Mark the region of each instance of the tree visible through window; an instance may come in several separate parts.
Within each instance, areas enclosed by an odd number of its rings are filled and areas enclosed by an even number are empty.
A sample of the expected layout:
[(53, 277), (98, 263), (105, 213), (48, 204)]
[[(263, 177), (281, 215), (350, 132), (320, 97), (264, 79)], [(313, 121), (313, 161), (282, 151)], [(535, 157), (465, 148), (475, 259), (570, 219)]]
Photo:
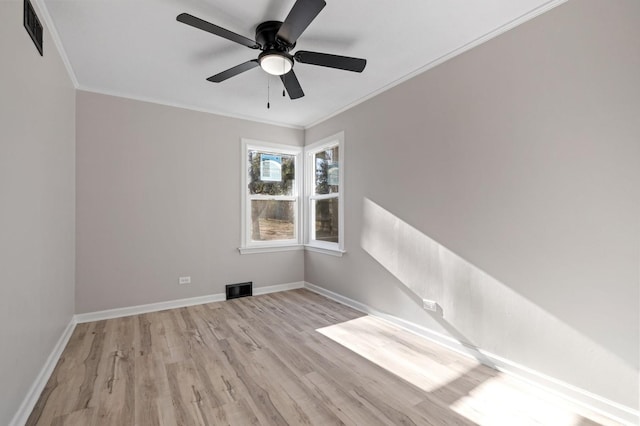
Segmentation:
[(242, 229), (241, 252), (251, 252), (255, 249), (269, 249), (275, 247), (300, 246), (302, 242), (300, 219), (301, 204), (299, 200), (301, 192), (301, 162), (302, 149), (295, 146), (280, 145), (243, 139), (242, 144), (242, 167), (243, 171), (242, 184)]
[[(315, 221), (314, 225), (315, 235), (315, 240), (337, 243), (339, 237), (338, 233), (339, 229), (339, 183), (338, 179), (339, 173), (339, 154), (338, 145), (319, 151), (314, 154), (315, 173), (315, 192), (311, 197), (315, 212)], [(318, 197), (318, 195), (324, 195), (327, 197)]]
[(307, 201), (306, 207), (307, 237), (307, 245), (327, 250), (342, 252), (344, 247), (343, 212), (344, 205), (343, 200), (344, 148), (344, 134), (341, 133), (305, 147), (305, 182)]
[(304, 164), (302, 164), (303, 149), (295, 146), (281, 145), (242, 139), (242, 235), (240, 253), (301, 249), (304, 242), (309, 249), (340, 255), (344, 252), (344, 204), (343, 200), (344, 158), (344, 134), (340, 133), (304, 148)]
[(295, 155), (272, 153), (256, 150), (248, 150), (249, 176), (248, 188), (251, 207), (251, 240), (256, 241), (283, 240), (292, 240), (296, 238), (296, 207), (297, 201), (295, 195)]

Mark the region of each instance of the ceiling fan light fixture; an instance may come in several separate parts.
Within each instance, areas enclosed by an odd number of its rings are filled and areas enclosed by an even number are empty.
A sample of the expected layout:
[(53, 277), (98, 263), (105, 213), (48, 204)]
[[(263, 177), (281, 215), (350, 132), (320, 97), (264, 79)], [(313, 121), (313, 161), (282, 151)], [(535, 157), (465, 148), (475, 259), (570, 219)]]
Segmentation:
[(259, 62), (262, 69), (266, 72), (270, 74), (278, 76), (286, 74), (292, 69), (293, 65), (293, 61), (290, 57), (285, 54), (278, 52), (265, 52), (259, 56)]

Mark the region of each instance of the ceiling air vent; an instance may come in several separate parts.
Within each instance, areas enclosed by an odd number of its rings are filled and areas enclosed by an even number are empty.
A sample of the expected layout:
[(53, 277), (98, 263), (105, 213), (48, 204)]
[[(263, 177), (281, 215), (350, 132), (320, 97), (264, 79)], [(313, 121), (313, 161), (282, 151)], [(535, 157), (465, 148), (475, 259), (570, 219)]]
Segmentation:
[(28, 0), (24, 0), (24, 12), (23, 23), (25, 28), (29, 34), (39, 52), (42, 57), (43, 53), (43, 28), (30, 1)]

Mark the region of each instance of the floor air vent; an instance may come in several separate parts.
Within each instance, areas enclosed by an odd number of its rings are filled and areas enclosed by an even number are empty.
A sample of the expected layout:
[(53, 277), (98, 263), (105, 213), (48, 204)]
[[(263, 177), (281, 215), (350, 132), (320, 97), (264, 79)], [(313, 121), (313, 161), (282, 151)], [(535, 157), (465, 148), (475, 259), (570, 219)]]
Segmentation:
[(252, 282), (246, 282), (244, 283), (232, 284), (226, 285), (226, 300), (232, 299), (249, 296), (252, 296)]

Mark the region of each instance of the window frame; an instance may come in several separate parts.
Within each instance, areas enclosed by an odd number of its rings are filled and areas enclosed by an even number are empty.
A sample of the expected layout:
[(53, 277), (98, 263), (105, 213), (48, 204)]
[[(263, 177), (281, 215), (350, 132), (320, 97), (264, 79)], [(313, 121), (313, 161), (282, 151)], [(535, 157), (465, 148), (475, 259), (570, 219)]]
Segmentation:
[[(303, 148), (298, 146), (279, 144), (251, 139), (241, 138), (241, 145), (241, 231), (240, 254), (246, 254), (279, 251), (298, 250), (303, 248), (303, 209), (302, 202), (304, 170), (303, 157)], [(249, 170), (248, 153), (253, 150), (268, 153), (295, 156), (295, 183), (292, 188), (293, 195), (277, 195), (273, 196), (253, 195), (249, 193)], [(262, 241), (251, 241), (251, 228), (252, 224), (251, 205), (251, 200), (274, 200), (291, 201), (295, 202), (294, 239)]]
[[(341, 256), (345, 252), (344, 245), (344, 231), (345, 227), (344, 214), (344, 184), (345, 164), (344, 131), (333, 135), (308, 145), (304, 147), (304, 183), (305, 187), (304, 198), (304, 215), (305, 223), (304, 227), (305, 231), (304, 236), (305, 248), (309, 250), (337, 256)], [(328, 148), (338, 145), (338, 184), (339, 190), (337, 195), (331, 194), (315, 194), (315, 167), (314, 158), (315, 154)], [(312, 207), (314, 200), (330, 199), (333, 198), (338, 198), (338, 243), (317, 240), (311, 237), (314, 235), (315, 211)]]

